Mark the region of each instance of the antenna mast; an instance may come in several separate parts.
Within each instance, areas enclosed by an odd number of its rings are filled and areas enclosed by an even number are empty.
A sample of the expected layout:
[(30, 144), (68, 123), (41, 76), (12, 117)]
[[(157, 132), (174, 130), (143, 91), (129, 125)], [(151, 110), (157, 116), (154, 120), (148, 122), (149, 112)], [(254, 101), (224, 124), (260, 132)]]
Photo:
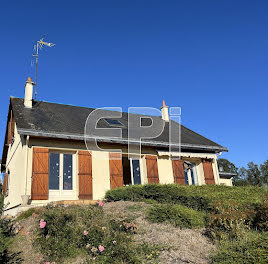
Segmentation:
[(43, 50), (42, 49), (44, 45), (50, 47), (56, 46), (55, 45), (55, 44), (47, 42), (44, 42), (45, 34), (39, 41), (38, 40), (36, 45), (34, 45), (34, 52), (36, 53), (31, 56), (34, 57), (35, 57), (36, 70), (35, 75), (35, 99), (36, 101), (37, 91), (37, 78), (38, 66), (39, 50)]

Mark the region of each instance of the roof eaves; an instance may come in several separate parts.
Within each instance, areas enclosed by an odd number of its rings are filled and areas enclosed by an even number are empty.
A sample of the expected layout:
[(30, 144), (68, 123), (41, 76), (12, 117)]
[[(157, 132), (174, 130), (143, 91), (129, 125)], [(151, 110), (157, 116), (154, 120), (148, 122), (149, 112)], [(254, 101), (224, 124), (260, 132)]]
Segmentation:
[(236, 176), (237, 174), (236, 173), (228, 172), (219, 172), (219, 174), (220, 178), (227, 179), (231, 179), (231, 178)]
[[(139, 141), (135, 139), (131, 139), (100, 137), (95, 136), (89, 137), (91, 136), (86, 136), (83, 134), (67, 134), (55, 132), (49, 132), (41, 131), (26, 129), (22, 129), (18, 128), (18, 133), (23, 135), (27, 135), (41, 137), (59, 138), (63, 139), (82, 140), (97, 140), (101, 142), (117, 143), (122, 144), (140, 144), (140, 141)], [(151, 141), (142, 141), (142, 145), (146, 146), (165, 147), (180, 147), (189, 149), (210, 150), (217, 152), (222, 151), (228, 151), (228, 149), (224, 147), (216, 146), (199, 145), (195, 144), (189, 144), (181, 143), (180, 145), (176, 144), (170, 144), (165, 142)]]

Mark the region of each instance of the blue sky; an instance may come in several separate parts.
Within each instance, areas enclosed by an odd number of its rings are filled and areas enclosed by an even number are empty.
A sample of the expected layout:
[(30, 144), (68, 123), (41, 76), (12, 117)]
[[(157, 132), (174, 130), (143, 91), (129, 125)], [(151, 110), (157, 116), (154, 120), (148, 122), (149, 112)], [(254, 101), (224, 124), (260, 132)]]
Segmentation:
[(229, 152), (221, 156), (231, 160), (238, 166), (246, 165), (248, 161), (260, 163), (268, 158), (268, 109), (267, 105), (268, 91), (268, 1), (230, 1), (152, 0), (44, 1), (34, 1), (2, 1), (0, 8), (0, 73), (1, 79), (0, 130), (0, 146), (2, 150), (9, 96), (23, 97), (25, 80), (29, 76), (34, 77), (34, 69), (30, 64), (33, 45), (43, 34), (47, 34), (46, 40), (56, 43), (56, 47), (44, 49), (40, 54), (38, 99), (42, 100), (90, 107), (121, 106), (125, 110), (130, 106), (146, 106), (159, 108), (164, 98), (168, 106), (182, 106), (182, 124), (228, 148)]

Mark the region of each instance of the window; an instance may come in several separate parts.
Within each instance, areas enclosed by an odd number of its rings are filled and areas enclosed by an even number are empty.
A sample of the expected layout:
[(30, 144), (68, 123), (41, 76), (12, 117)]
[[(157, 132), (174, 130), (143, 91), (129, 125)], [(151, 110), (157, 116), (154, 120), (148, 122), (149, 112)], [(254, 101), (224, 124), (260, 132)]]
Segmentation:
[(132, 170), (133, 174), (132, 172), (133, 178), (133, 184), (141, 184), (140, 169), (140, 164), (139, 160), (132, 160)]
[(64, 154), (63, 159), (64, 157), (63, 172), (63, 189), (66, 190), (72, 190), (72, 182), (73, 176), (72, 159), (72, 155), (70, 154)]
[(140, 160), (138, 159), (134, 159), (130, 158), (130, 160), (127, 156), (123, 156), (122, 158), (123, 172), (123, 179), (124, 185), (139, 184), (141, 184), (141, 179), (140, 164)]
[(188, 161), (184, 161), (184, 168), (185, 184), (188, 185), (199, 185), (197, 172), (196, 168), (196, 164)]
[(119, 120), (111, 119), (104, 119), (109, 125), (114, 126), (119, 126), (123, 127), (124, 126)]
[(52, 190), (59, 190), (59, 185), (60, 169), (59, 165), (60, 161), (60, 154), (56, 153), (50, 153), (49, 166), (49, 189)]
[(184, 170), (185, 184), (188, 185), (189, 185), (188, 175), (188, 171), (186, 170)]
[(51, 152), (49, 156), (49, 190), (56, 190), (60, 191), (69, 190), (73, 190), (73, 154), (55, 153)]

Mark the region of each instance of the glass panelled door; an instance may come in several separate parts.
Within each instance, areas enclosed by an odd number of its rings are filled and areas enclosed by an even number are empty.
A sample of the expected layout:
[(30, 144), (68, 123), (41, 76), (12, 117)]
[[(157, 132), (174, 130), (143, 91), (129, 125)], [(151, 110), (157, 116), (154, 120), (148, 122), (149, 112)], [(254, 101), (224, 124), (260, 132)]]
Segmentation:
[(186, 166), (184, 167), (184, 171), (185, 181), (186, 185), (199, 185), (199, 183), (196, 169), (196, 165), (197, 164), (188, 162)]
[(132, 180), (133, 184), (141, 184), (140, 166), (140, 162), (141, 161), (137, 160), (132, 159), (132, 168), (133, 182)]
[(59, 190), (60, 166), (60, 154), (56, 153), (50, 153), (49, 162), (49, 190)]
[(72, 190), (73, 188), (73, 164), (72, 160), (73, 156), (72, 154), (63, 154), (63, 190)]
[(75, 199), (74, 184), (74, 169), (73, 154), (65, 153), (57, 153), (51, 152), (49, 156), (49, 199)]

